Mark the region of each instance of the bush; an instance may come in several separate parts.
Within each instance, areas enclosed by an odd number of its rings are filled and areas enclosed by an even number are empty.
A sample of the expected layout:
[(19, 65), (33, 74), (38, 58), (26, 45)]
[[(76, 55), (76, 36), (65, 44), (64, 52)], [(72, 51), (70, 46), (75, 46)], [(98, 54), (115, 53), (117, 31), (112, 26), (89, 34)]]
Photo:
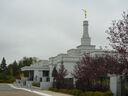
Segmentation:
[(48, 90), (52, 91), (59, 92), (59, 89), (50, 87)]
[(50, 87), (48, 90), (58, 92), (66, 93), (71, 94), (75, 96), (81, 96), (79, 95), (83, 92), (80, 90), (75, 90), (77, 89), (73, 90), (63, 89), (59, 89)]
[(95, 91), (97, 92), (88, 91), (90, 92), (86, 92), (80, 95), (81, 96), (114, 96), (112, 92), (111, 91), (105, 92), (101, 92)]
[(59, 92), (59, 89), (55, 88), (54, 87), (53, 91), (58, 92)]
[(95, 92), (94, 92), (93, 96), (104, 96), (104, 93), (102, 92), (97, 91)]
[(126, 88), (126, 96), (128, 96), (128, 88)]
[(72, 90), (67, 90), (68, 95), (69, 94), (72, 94)]
[(0, 79), (0, 83), (13, 83), (16, 79), (14, 77), (10, 76), (6, 76), (6, 78), (4, 79)]
[(66, 89), (59, 89), (59, 92), (66, 93), (68, 93), (68, 90)]
[(80, 94), (84, 93), (80, 90), (72, 90), (72, 95), (79, 96), (80, 96)]
[(114, 96), (112, 92), (110, 91), (104, 92), (94, 91), (96, 92), (90, 91), (84, 93), (80, 90), (75, 89), (73, 90), (63, 89), (59, 89), (50, 87), (48, 90), (58, 92), (66, 93), (76, 96)]
[(106, 92), (104, 92), (104, 96), (114, 96), (114, 94), (110, 91)]
[(55, 89), (51, 87), (50, 86), (48, 90), (53, 91)]
[(8, 83), (12, 83), (17, 79), (15, 77), (11, 76), (6, 76), (6, 79)]
[(33, 81), (32, 86), (40, 87), (40, 82), (34, 82)]
[(77, 89), (72, 90), (64, 89), (59, 89), (59, 92), (66, 93), (76, 96), (81, 96), (79, 95), (83, 92), (80, 90), (75, 90)]
[(80, 95), (81, 96), (94, 96), (94, 92), (90, 91), (87, 91), (89, 92), (86, 92)]

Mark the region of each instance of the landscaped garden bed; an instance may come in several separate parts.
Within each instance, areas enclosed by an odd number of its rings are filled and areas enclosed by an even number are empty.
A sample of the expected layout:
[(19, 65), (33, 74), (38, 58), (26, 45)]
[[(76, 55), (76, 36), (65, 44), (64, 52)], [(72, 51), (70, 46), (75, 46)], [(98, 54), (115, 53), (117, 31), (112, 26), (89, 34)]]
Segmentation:
[(112, 92), (110, 91), (105, 92), (93, 91), (95, 92), (91, 91), (83, 92), (83, 91), (75, 89), (72, 90), (64, 89), (50, 88), (48, 90), (56, 92), (59, 92), (69, 94), (76, 96), (114, 96)]

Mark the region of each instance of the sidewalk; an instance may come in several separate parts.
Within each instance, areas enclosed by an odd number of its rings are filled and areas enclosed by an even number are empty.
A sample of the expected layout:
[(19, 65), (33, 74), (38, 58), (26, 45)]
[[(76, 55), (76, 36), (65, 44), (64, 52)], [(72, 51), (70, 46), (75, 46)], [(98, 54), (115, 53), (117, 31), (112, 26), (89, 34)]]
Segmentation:
[(70, 95), (57, 92), (54, 92), (46, 90), (41, 90), (41, 92), (54, 96), (72, 96), (74, 95)]
[(25, 86), (20, 86), (12, 85), (16, 87), (16, 88), (20, 88), (30, 92), (33, 92), (43, 96), (72, 96), (74, 95), (70, 95), (62, 93), (56, 92), (45, 90), (41, 90), (41, 89), (37, 87), (33, 87), (29, 88)]

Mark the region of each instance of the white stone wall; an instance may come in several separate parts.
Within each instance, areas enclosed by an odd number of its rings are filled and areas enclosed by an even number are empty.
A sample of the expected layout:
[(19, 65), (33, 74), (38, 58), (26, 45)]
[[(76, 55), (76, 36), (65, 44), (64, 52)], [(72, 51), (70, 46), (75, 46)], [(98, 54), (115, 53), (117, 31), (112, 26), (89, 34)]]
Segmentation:
[(34, 70), (34, 81), (40, 81), (40, 78), (42, 78), (43, 74), (41, 70)]
[[(71, 74), (73, 72), (75, 64), (76, 66), (76, 62), (77, 62), (82, 58), (85, 53), (89, 53), (92, 55), (90, 56), (95, 56), (95, 54), (100, 54), (104, 52), (101, 50), (99, 50), (95, 49), (95, 45), (91, 45), (91, 39), (88, 32), (88, 21), (83, 21), (83, 35), (81, 39), (81, 45), (76, 47), (77, 48), (68, 50), (66, 54), (61, 54), (63, 53), (56, 55), (58, 56), (52, 57), (50, 57), (49, 60), (42, 60), (42, 61), (32, 65), (32, 66), (36, 68), (38, 65), (38, 68), (43, 65), (49, 65), (50, 71), (50, 79), (52, 82), (51, 77), (52, 79), (51, 73), (52, 75), (52, 71), (55, 65), (57, 65), (57, 69), (59, 69), (59, 65), (61, 64), (62, 60), (65, 67), (68, 71), (69, 75), (66, 77), (70, 77), (68, 78), (72, 77)], [(43, 76), (42, 72), (37, 69), (34, 69), (34, 79), (36, 76), (39, 81), (39, 78)], [(44, 70), (46, 69), (41, 69)]]
[(114, 95), (115, 96), (125, 96), (125, 76), (123, 75), (110, 75), (110, 89)]
[(111, 77), (110, 78), (110, 89), (114, 94), (114, 96), (117, 96), (117, 80), (118, 80), (117, 76), (113, 76)]
[(46, 90), (50, 87), (52, 87), (52, 83), (50, 82), (40, 82), (40, 89), (42, 89)]

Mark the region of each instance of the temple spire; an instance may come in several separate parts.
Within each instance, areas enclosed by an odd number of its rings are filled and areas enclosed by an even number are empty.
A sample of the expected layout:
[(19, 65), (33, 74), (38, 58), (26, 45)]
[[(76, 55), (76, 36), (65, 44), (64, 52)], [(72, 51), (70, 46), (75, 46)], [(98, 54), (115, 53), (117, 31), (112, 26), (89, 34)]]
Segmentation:
[(83, 35), (81, 39), (81, 45), (90, 45), (91, 44), (91, 40), (88, 33), (88, 21), (84, 20), (86, 21), (83, 21)]
[(86, 20), (87, 16), (87, 10), (83, 9), (82, 9), (84, 12), (85, 17), (85, 21), (83, 21), (83, 35), (81, 39), (81, 45), (90, 45), (91, 44), (91, 40), (88, 33), (88, 21)]
[(84, 11), (85, 19), (87, 18), (87, 10), (85, 9), (81, 9)]

